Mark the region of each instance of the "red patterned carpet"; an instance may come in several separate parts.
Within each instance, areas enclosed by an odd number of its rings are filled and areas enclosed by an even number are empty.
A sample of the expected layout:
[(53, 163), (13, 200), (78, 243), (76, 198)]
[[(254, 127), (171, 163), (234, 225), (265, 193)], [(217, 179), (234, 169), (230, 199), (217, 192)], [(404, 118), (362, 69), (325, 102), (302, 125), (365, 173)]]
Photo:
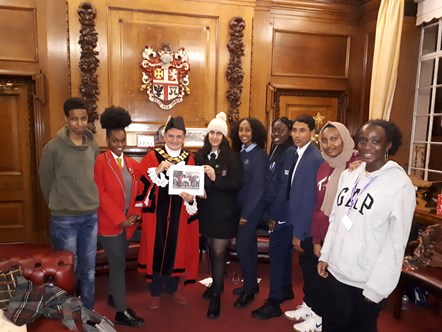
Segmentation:
[[(127, 271), (127, 298), (128, 304), (140, 316), (146, 319), (145, 325), (139, 328), (132, 328), (116, 325), (117, 331), (153, 331), (208, 332), (235, 332), (239, 331), (246, 332), (293, 331), (293, 323), (283, 316), (262, 321), (253, 318), (249, 312), (262, 305), (268, 294), (268, 275), (267, 271), (268, 265), (264, 263), (259, 263), (259, 276), (262, 280), (260, 286), (260, 291), (255, 300), (249, 307), (242, 309), (234, 308), (233, 303), (236, 298), (231, 292), (235, 285), (232, 282), (232, 276), (235, 271), (239, 271), (239, 266), (237, 262), (232, 262), (228, 267), (225, 285), (225, 291), (222, 296), (221, 316), (217, 319), (211, 321), (205, 317), (209, 301), (200, 297), (204, 290), (204, 286), (198, 283), (194, 285), (180, 286), (180, 292), (187, 296), (188, 303), (184, 305), (177, 304), (170, 298), (161, 298), (160, 308), (155, 310), (149, 309), (148, 305), (150, 297), (142, 275), (135, 271)], [(403, 311), (401, 320), (393, 319), (391, 303), (387, 303), (386, 307), (381, 314), (378, 327), (380, 332), (406, 332), (410, 331), (435, 332), (442, 331), (442, 315), (436, 313), (434, 308), (424, 308), (413, 304), (409, 304), (409, 310)], [(113, 320), (115, 314), (112, 308), (106, 305), (107, 295), (107, 276), (96, 276), (96, 301), (95, 310)], [(295, 299), (282, 304), (282, 310), (291, 310), (302, 302), (302, 278), (299, 267), (296, 263), (294, 269), (294, 283)], [(200, 279), (209, 277), (204, 260), (200, 266)]]

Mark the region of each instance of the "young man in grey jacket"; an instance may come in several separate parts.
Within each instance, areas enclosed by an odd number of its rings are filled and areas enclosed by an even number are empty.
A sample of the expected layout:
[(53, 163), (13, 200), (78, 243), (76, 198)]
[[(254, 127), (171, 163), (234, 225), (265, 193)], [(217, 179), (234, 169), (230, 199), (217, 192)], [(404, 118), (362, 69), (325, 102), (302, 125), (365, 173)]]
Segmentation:
[(87, 107), (84, 101), (79, 98), (68, 98), (64, 104), (64, 112), (68, 123), (56, 133), (56, 137), (49, 141), (43, 149), (39, 168), (40, 184), (45, 199), (51, 212), (50, 225), (50, 232), (53, 247), (58, 250), (71, 250), (75, 255), (75, 269), (77, 282), (79, 279), (82, 302), (89, 309), (93, 309), (94, 301), (94, 294), (95, 264), (97, 240), (97, 209), (99, 205), (98, 192), (94, 180), (94, 164), (99, 152), (98, 146), (91, 131), (87, 129), (88, 118)]

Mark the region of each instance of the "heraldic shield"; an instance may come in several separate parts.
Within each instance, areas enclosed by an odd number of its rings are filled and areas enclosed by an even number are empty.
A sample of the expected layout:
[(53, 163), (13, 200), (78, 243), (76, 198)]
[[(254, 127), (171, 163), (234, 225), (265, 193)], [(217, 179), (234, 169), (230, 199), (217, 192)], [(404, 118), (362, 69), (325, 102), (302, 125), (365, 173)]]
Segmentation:
[(188, 62), (188, 56), (184, 48), (180, 48), (178, 52), (172, 52), (167, 45), (163, 45), (161, 50), (155, 51), (147, 45), (142, 54), (143, 58), (141, 65), (143, 69), (142, 84), (140, 90), (146, 90), (149, 100), (156, 103), (160, 107), (165, 110), (170, 109), (178, 103), (183, 102), (183, 96), (190, 93), (188, 74), (190, 70), (190, 66)]

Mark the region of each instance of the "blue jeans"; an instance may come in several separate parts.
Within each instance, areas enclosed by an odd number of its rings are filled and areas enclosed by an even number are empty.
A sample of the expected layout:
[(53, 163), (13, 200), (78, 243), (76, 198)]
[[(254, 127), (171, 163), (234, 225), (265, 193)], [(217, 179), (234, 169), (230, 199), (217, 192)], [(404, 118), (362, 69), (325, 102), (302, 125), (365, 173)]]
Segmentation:
[(51, 216), (51, 226), (50, 230), (53, 247), (57, 250), (67, 250), (72, 251), (75, 255), (75, 271), (76, 279), (80, 280), (81, 299), (86, 308), (93, 309), (95, 288), (94, 284), (95, 278), (95, 269), (97, 242), (98, 221), (96, 212), (83, 215), (73, 216)]

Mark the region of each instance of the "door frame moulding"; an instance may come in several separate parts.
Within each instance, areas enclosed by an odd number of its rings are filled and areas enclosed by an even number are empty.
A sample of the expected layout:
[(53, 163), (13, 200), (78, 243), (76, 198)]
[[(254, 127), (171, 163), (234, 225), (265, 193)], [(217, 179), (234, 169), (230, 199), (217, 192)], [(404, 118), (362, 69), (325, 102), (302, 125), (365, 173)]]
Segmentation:
[(34, 240), (38, 242), (45, 242), (47, 234), (45, 230), (47, 226), (42, 225), (48, 218), (48, 214), (44, 209), (45, 204), (40, 194), (40, 187), (38, 179), (37, 165), (45, 142), (45, 137), (47, 125), (44, 114), (46, 101), (45, 86), (45, 78), (43, 73), (38, 71), (26, 71), (8, 70), (0, 69), (0, 82), (7, 83), (25, 84), (29, 86), (28, 91), (28, 102), (27, 100), (28, 110), (32, 110), (32, 117), (28, 117), (29, 122), (31, 155), (30, 157), (32, 173), (31, 177), (35, 180), (33, 186), (35, 201), (36, 222), (35, 227), (37, 230)]
[[(338, 102), (337, 121), (345, 123), (346, 119), (346, 115), (348, 107), (349, 98), (348, 91), (342, 90), (325, 90), (303, 89), (296, 88), (291, 86), (287, 86), (275, 85), (270, 82), (268, 86), (269, 93), (267, 93), (267, 105), (266, 109), (268, 113), (271, 113), (273, 119), (279, 118), (280, 110), (279, 108), (280, 104), (280, 98), (283, 96), (317, 97), (333, 98), (337, 98)], [(268, 97), (272, 94), (271, 98)]]

